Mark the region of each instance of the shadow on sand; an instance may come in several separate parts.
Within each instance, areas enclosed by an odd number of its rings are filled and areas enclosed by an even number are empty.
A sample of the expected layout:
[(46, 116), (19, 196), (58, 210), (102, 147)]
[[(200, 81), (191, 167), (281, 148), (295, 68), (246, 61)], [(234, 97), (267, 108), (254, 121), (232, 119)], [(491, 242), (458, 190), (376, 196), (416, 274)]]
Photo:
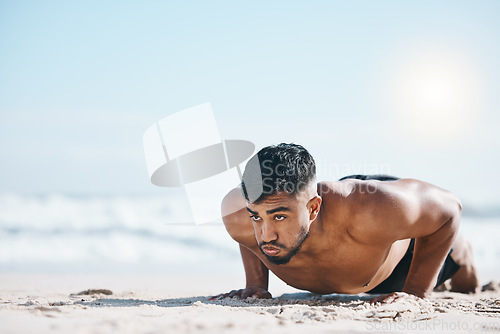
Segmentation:
[(278, 297), (271, 299), (255, 299), (250, 297), (246, 299), (232, 298), (226, 298), (215, 300), (207, 300), (212, 296), (198, 296), (186, 298), (178, 298), (155, 300), (148, 300), (128, 298), (102, 298), (91, 300), (82, 300), (73, 303), (92, 307), (133, 307), (143, 305), (149, 305), (161, 307), (179, 307), (205, 304), (238, 307), (265, 307), (301, 304), (311, 306), (325, 306), (330, 305), (350, 307), (355, 307), (368, 301), (376, 295), (363, 294), (357, 295), (334, 294), (326, 295), (319, 295), (306, 292), (302, 293), (284, 294)]

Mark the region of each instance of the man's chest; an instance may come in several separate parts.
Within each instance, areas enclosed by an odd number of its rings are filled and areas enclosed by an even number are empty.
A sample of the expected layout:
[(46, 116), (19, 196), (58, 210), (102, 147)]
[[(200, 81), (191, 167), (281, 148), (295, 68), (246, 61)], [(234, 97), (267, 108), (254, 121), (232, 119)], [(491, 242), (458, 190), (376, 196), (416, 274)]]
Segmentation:
[(392, 270), (404, 253), (400, 254), (403, 248), (385, 247), (354, 244), (346, 242), (327, 247), (321, 252), (309, 257), (299, 253), (288, 265), (273, 265), (265, 262), (269, 269), (277, 276), (288, 284), (296, 288), (322, 294), (333, 293), (358, 293), (369, 290), (384, 279)]

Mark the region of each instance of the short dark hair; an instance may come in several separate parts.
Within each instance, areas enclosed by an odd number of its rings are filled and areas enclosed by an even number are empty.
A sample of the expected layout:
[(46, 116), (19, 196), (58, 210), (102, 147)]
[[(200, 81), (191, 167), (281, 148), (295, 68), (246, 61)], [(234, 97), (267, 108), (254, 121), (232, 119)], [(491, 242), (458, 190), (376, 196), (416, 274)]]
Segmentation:
[(268, 146), (262, 149), (248, 161), (242, 177), (241, 186), (243, 195), (247, 201), (257, 203), (272, 195), (284, 192), (293, 195), (303, 190), (311, 181), (315, 180), (316, 174), (316, 167), (314, 159), (305, 148), (300, 145), (291, 143), (290, 144), (283, 143), (276, 145)]

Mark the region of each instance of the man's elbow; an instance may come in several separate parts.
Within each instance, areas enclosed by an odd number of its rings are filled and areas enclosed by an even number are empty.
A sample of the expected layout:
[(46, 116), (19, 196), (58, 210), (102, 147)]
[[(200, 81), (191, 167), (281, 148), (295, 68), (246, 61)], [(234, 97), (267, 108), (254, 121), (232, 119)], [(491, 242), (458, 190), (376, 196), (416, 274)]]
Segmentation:
[(453, 206), (452, 204), (453, 212), (453, 216), (459, 219), (462, 213), (462, 204), (459, 198), (455, 196), (453, 196)]
[(449, 208), (448, 219), (448, 223), (455, 227), (454, 228), (458, 234), (458, 231), (461, 219), (462, 209), (462, 205), (460, 200), (455, 196), (454, 195), (448, 206)]
[(458, 197), (451, 193), (447, 192), (441, 204), (441, 217), (440, 219), (443, 224), (447, 225), (452, 228), (458, 230), (460, 223), (461, 216), (462, 210), (462, 206), (461, 202)]
[(448, 219), (452, 218), (453, 219), (459, 219), (461, 215), (462, 211), (462, 205), (460, 199), (454, 194), (448, 191), (442, 192), (443, 196), (441, 198), (441, 211), (442, 215)]

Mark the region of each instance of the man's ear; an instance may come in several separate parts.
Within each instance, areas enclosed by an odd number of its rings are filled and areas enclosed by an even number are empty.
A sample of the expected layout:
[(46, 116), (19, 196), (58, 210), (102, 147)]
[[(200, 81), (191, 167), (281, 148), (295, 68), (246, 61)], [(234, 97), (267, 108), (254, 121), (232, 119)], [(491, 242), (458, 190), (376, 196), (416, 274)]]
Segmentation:
[(322, 199), (319, 195), (315, 195), (314, 197), (310, 199), (308, 203), (308, 207), (310, 214), (310, 221), (312, 221), (316, 219), (319, 213), (321, 205)]

